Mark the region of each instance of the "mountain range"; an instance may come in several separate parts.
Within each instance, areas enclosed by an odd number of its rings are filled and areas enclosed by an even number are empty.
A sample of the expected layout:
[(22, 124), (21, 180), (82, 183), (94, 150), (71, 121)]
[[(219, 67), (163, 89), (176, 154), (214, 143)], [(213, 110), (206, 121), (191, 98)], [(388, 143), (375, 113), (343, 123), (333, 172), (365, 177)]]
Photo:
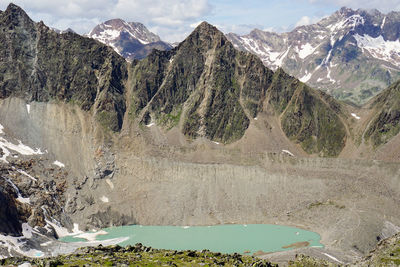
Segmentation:
[[(399, 199), (400, 121), (399, 101), (400, 81), (395, 82), (361, 107), (337, 100), (323, 91), (314, 89), (279, 68), (271, 70), (255, 55), (239, 50), (215, 27), (204, 21), (179, 45), (167, 51), (152, 50), (146, 58), (129, 62), (111, 47), (93, 39), (70, 32), (59, 34), (42, 23), (36, 23), (18, 6), (10, 4), (6, 10), (0, 12), (0, 125), (1, 170), (0, 198), (11, 205), (0, 210), (0, 252), (2, 256), (39, 254), (53, 255), (52, 249), (63, 245), (55, 239), (75, 231), (97, 229), (115, 225), (141, 224), (154, 225), (192, 225), (264, 223), (277, 222), (288, 225), (300, 225), (321, 233), (322, 239), (328, 246), (319, 252), (321, 256), (333, 249), (341, 260), (349, 262), (351, 257), (360, 257), (374, 247), (378, 240), (389, 237), (398, 231), (400, 223)], [(134, 35), (150, 43), (158, 38)], [(26, 243), (18, 242), (10, 236), (22, 235)], [(11, 228), (9, 221), (20, 223)]]
[(326, 91), (338, 99), (350, 101), (357, 104), (363, 104), (382, 90), (400, 78), (400, 12), (391, 12), (385, 15), (377, 10), (354, 10), (347, 8), (343, 8), (315, 24), (297, 27), (289, 33), (278, 33), (263, 31), (256, 29), (249, 34), (241, 36), (231, 33), (226, 36), (240, 50), (248, 51), (260, 57), (265, 65), (273, 69), (281, 67), (286, 71), (312, 87)]
[[(274, 70), (280, 67), (290, 74), (312, 87), (325, 91), (337, 99), (348, 101), (359, 105), (365, 103), (383, 89), (400, 78), (400, 29), (400, 12), (392, 12), (384, 14), (376, 10), (353, 10), (345, 7), (330, 16), (324, 18), (315, 24), (298, 27), (288, 33), (276, 33), (255, 29), (250, 34), (241, 36), (231, 33), (226, 35), (228, 39), (237, 49), (250, 52), (258, 56), (266, 66)], [(129, 60), (145, 58), (153, 49), (164, 50), (172, 49), (171, 45), (160, 40), (158, 36), (151, 32), (141, 23), (128, 23), (120, 19), (112, 19), (96, 26), (87, 36), (111, 46), (121, 55)]]

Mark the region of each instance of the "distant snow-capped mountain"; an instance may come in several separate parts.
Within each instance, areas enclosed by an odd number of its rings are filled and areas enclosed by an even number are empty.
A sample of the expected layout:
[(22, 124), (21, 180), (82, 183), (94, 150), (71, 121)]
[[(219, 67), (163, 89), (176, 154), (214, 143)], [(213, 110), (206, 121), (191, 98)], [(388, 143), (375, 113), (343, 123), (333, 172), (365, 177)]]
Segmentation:
[(172, 48), (172, 46), (165, 42), (161, 41), (160, 37), (148, 30), (143, 24), (136, 22), (126, 22), (121, 19), (112, 19), (98, 25), (86, 36), (97, 40), (114, 48), (114, 50), (129, 60), (145, 58), (153, 49), (164, 50), (168, 50)]
[(281, 34), (254, 29), (249, 35), (239, 36), (232, 33), (226, 35), (236, 48), (256, 54), (261, 58), (265, 65), (273, 69), (281, 68), (313, 87), (326, 90), (331, 94), (340, 99), (349, 100), (356, 103), (363, 103), (393, 82), (400, 79), (400, 12), (394, 12), (383, 14), (377, 10), (354, 10), (347, 8), (343, 8), (328, 17), (323, 19), (316, 24), (297, 27), (293, 31)]

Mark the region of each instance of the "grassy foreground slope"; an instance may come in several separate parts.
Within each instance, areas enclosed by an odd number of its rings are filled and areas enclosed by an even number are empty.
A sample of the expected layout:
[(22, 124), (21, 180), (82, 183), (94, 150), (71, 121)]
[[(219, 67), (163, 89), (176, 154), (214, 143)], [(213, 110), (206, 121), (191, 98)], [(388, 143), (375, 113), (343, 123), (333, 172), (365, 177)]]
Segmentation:
[[(78, 249), (75, 253), (67, 255), (61, 255), (56, 257), (39, 259), (23, 258), (11, 258), (0, 260), (0, 265), (13, 266), (22, 264), (28, 262), (34, 266), (245, 266), (270, 267), (279, 265), (251, 256), (246, 256), (235, 253), (233, 254), (226, 254), (211, 252), (207, 250), (197, 251), (180, 251), (157, 249), (144, 246), (139, 243), (134, 246), (119, 247), (118, 245), (106, 247), (101, 246), (95, 247), (89, 247)], [(302, 255), (297, 255), (295, 260), (289, 261), (287, 265), (291, 267), (313, 267), (322, 266), (326, 267), (341, 266), (400, 266), (400, 233), (393, 237), (380, 241), (374, 250), (373, 250), (361, 260), (348, 265), (342, 265), (324, 260)]]

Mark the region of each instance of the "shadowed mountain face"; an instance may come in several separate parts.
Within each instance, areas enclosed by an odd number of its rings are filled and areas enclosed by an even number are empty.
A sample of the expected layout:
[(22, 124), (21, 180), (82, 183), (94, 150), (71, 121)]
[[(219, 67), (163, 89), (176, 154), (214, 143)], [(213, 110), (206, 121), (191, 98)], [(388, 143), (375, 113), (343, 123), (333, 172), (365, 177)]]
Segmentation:
[(1, 202), (0, 209), (0, 234), (10, 235), (17, 236), (21, 235), (22, 231), (21, 223), (19, 219), (18, 212), (15, 204), (15, 200), (9, 193), (5, 191), (3, 187), (0, 186), (0, 204)]
[(377, 110), (376, 114), (373, 118), (366, 130), (365, 137), (370, 140), (375, 148), (383, 144), (388, 142), (391, 138), (397, 135), (400, 131), (400, 81), (398, 81), (385, 90), (379, 95), (373, 99), (371, 104), (372, 108)]
[(253, 55), (237, 51), (221, 32), (214, 27), (204, 22), (183, 42), (172, 51), (154, 53), (133, 67), (132, 84), (132, 102), (128, 111), (147, 123), (153, 120), (170, 128), (178, 125), (188, 138), (204, 137), (218, 142), (229, 143), (240, 139), (248, 127), (250, 119), (256, 118), (259, 112), (271, 112), (280, 118), (283, 130), (289, 138), (303, 147), (308, 153), (319, 153), (325, 156), (334, 156), (339, 154), (344, 145), (345, 136), (344, 125), (340, 120), (341, 106), (329, 97), (316, 92), (280, 69), (274, 73), (263, 65), (261, 61)]
[(362, 104), (400, 78), (400, 12), (394, 12), (383, 14), (376, 10), (371, 11), (355, 10), (343, 8), (332, 15), (315, 24), (298, 27), (291, 32), (279, 34), (255, 29), (249, 35), (240, 36), (233, 34), (227, 34), (228, 38), (236, 48), (253, 53), (260, 57), (265, 65), (273, 69), (281, 67), (286, 71), (312, 87), (326, 91), (338, 99), (349, 100), (358, 104)]
[(110, 46), (115, 49), (115, 51), (130, 61), (144, 58), (154, 49), (161, 50), (169, 50), (173, 47), (168, 43), (164, 42), (156, 35), (148, 30), (143, 24), (136, 22), (126, 22), (121, 19), (112, 19), (96, 26), (87, 36)]
[(34, 23), (23, 10), (11, 3), (8, 8), (0, 14), (0, 97), (5, 98), (11, 96), (21, 97), (29, 101), (44, 101), (59, 100), (76, 103), (84, 110), (93, 110), (102, 125), (114, 131), (118, 131), (122, 125), (122, 121), (125, 110), (125, 103), (123, 98), (124, 88), (123, 81), (127, 78), (126, 62), (111, 49), (92, 40), (73, 33), (57, 34), (42, 23)]

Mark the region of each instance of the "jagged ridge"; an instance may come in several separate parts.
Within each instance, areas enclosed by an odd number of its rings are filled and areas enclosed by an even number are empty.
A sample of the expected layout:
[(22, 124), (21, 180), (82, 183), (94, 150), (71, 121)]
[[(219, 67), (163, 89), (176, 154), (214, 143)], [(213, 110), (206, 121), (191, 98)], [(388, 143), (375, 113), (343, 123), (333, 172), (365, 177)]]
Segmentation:
[(228, 39), (239, 49), (253, 53), (260, 57), (265, 65), (273, 69), (281, 67), (287, 72), (313, 87), (326, 91), (338, 99), (349, 100), (358, 104), (362, 104), (395, 81), (400, 79), (400, 56), (398, 52), (400, 45), (400, 12), (392, 12), (384, 15), (377, 10), (369, 11), (343, 8), (315, 24), (297, 27), (293, 31), (280, 34), (255, 29), (249, 35), (239, 36), (232, 33), (227, 35)]
[[(325, 104), (315, 92), (281, 71), (274, 73), (265, 67), (257, 57), (236, 50), (223, 34), (214, 27), (204, 22), (183, 42), (173, 50), (164, 52), (156, 51), (142, 61), (133, 63), (130, 71), (131, 97), (128, 101), (130, 117), (139, 117), (139, 121), (154, 120), (168, 128), (179, 126), (182, 132), (190, 138), (205, 137), (215, 141), (230, 143), (241, 138), (249, 125), (250, 119), (256, 117), (259, 112), (268, 112), (270, 103), (277, 116), (284, 113), (281, 117), (283, 131), (295, 142), (299, 143), (308, 153), (319, 153), (324, 156), (337, 156), (343, 147), (345, 138), (344, 126), (337, 117), (340, 110), (332, 110), (330, 106)], [(107, 128), (117, 131), (121, 128), (126, 107), (124, 95), (127, 76), (127, 65), (123, 59), (106, 47), (92, 40), (70, 33), (60, 35), (51, 30), (42, 23), (37, 24), (30, 20), (24, 11), (15, 5), (10, 5), (0, 18), (4, 29), (0, 35), (2, 41), (2, 51), (0, 68), (4, 74), (0, 86), (0, 94), (2, 98), (13, 96), (23, 97), (30, 101), (40, 101), (59, 100), (76, 102), (83, 110), (91, 110), (101, 124)], [(324, 131), (327, 121), (333, 131)], [(13, 66), (14, 61), (22, 62)]]
[(111, 49), (92, 40), (73, 33), (57, 34), (42, 23), (34, 23), (20, 7), (10, 4), (5, 12), (0, 14), (0, 71), (1, 75), (0, 82), (0, 97), (5, 98), (11, 96), (23, 97), (29, 101), (42, 101), (59, 100), (77, 103), (83, 110), (92, 110), (103, 126), (117, 132), (122, 127), (122, 121), (125, 110), (125, 103), (123, 98), (124, 88), (123, 81), (127, 78), (126, 62)]
[(372, 100), (371, 107), (377, 111), (365, 133), (365, 138), (370, 139), (374, 147), (377, 147), (383, 144), (388, 142), (391, 138), (397, 135), (400, 131), (400, 80), (386, 89), (379, 95)]
[[(320, 99), (320, 95), (294, 78), (279, 70), (275, 73), (265, 67), (258, 58), (250, 54), (237, 51), (221, 32), (204, 21), (187, 39), (171, 52), (156, 52), (134, 66), (132, 87), (133, 97), (130, 112), (148, 124), (151, 119), (170, 128), (181, 123), (183, 133), (192, 138), (203, 136), (215, 141), (229, 143), (241, 138), (249, 125), (250, 119), (256, 117), (259, 112), (268, 110), (270, 105), (277, 116), (283, 113), (282, 122), (284, 132), (294, 141), (300, 143), (307, 152), (330, 156), (338, 155), (344, 145), (345, 133), (343, 125), (337, 117), (340, 110), (333, 110)], [(325, 131), (327, 121), (335, 131)], [(310, 119), (321, 117), (317, 120)], [(286, 108), (290, 102), (290, 108)]]
[[(295, 143), (299, 143), (306, 152), (323, 156), (338, 156), (349, 137), (346, 128), (347, 112), (344, 106), (325, 94), (315, 91), (279, 69), (275, 72), (265, 68), (258, 58), (246, 53), (237, 51), (221, 32), (207, 23), (203, 23), (183, 42), (171, 51), (155, 51), (142, 61), (135, 61), (130, 65), (109, 48), (94, 41), (72, 33), (58, 34), (48, 28), (42, 23), (34, 23), (18, 6), (10, 5), (5, 12), (1, 13), (1, 24), (4, 30), (0, 33), (1, 43), (1, 60), (0, 69), (3, 74), (0, 83), (0, 97), (5, 98), (11, 96), (23, 97), (29, 101), (64, 101), (76, 103), (84, 110), (91, 111), (102, 125), (114, 131), (119, 131), (122, 127), (125, 111), (129, 111), (128, 119), (143, 123), (156, 122), (167, 130), (176, 126), (190, 139), (204, 137), (217, 142), (230, 143), (240, 139), (244, 134), (252, 119), (260, 113), (272, 113), (279, 118), (283, 132)], [(397, 131), (391, 131), (388, 139), (395, 135)], [(125, 87), (129, 80), (130, 87), (127, 91)], [(370, 129), (365, 137), (373, 135)]]

